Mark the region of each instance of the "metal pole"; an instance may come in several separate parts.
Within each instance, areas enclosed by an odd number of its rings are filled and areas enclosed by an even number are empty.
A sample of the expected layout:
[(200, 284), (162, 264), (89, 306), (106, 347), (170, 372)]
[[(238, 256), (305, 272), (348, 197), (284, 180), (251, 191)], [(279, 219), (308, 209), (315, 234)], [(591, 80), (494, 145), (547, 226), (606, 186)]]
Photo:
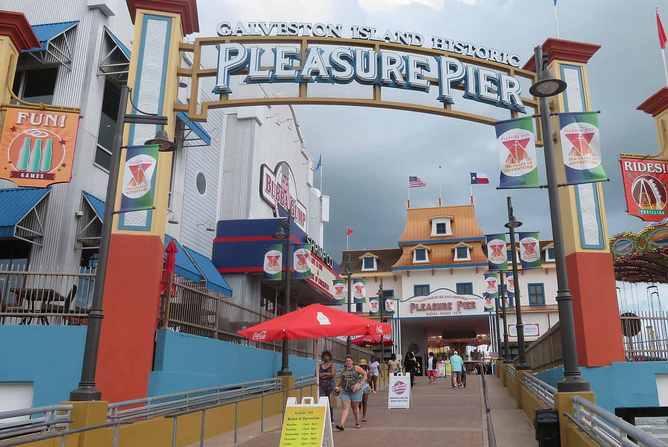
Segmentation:
[[(520, 284), (519, 283), (519, 277), (517, 265), (517, 258), (516, 254), (517, 250), (515, 243), (515, 227), (509, 226), (512, 262), (512, 266), (514, 283), (517, 335), (519, 355), (519, 361), (516, 367), (517, 370), (527, 370), (531, 368), (526, 361), (525, 347), (524, 330), (524, 325), (522, 320)], [(507, 197), (508, 215), (510, 222), (514, 216), (511, 196)]]
[[(564, 370), (564, 379), (558, 382), (558, 392), (566, 392), (590, 391), (590, 383), (582, 378), (578, 363), (572, 302), (573, 298), (569, 289), (564, 246), (563, 229), (561, 225), (561, 215), (553, 141), (549, 106), (547, 97), (540, 97), (540, 104), (541, 122), (543, 139), (552, 230), (554, 242), (556, 268), (558, 289), (556, 299), (558, 306), (562, 342)], [(541, 46), (536, 46), (535, 51), (535, 58), (537, 74), (539, 79), (543, 70), (543, 51)]]
[[(351, 280), (352, 276), (351, 265), (351, 256), (349, 253), (346, 269), (347, 267), (347, 274), (348, 296), (348, 300), (347, 311), (350, 315), (352, 308), (351, 310), (352, 290), (352, 284)], [(348, 336), (346, 344), (347, 350), (347, 355), (351, 355), (352, 347), (351, 339), (352, 340), (351, 336)]]
[[(286, 247), (286, 253), (284, 253), (286, 270), (286, 281), (284, 290), (285, 294), (285, 315), (291, 312), (290, 292), (291, 272), (291, 236), (292, 216), (291, 211), (289, 208), (287, 219), (287, 237), (285, 245)], [(292, 374), (289, 368), (289, 341), (287, 338), (282, 340), (282, 364), (281, 369), (277, 372), (278, 376), (291, 376)]]
[(497, 347), (496, 347), (499, 358), (503, 358), (501, 356), (501, 339), (500, 332), (499, 305), (499, 294), (497, 291), (497, 295), (495, 299), (495, 309), (496, 329)]
[[(380, 315), (380, 320), (383, 324), (384, 312), (384, 305), (383, 278), (380, 279), (379, 295)], [(380, 348), (381, 348), (380, 357), (380, 363), (382, 366), (384, 359), (384, 338), (382, 333), (380, 337), (381, 341)]]
[(507, 329), (507, 319), (505, 301), (505, 289), (504, 272), (500, 270), (500, 298), (502, 310), (502, 317), (504, 329), (504, 344), (503, 363), (509, 363), (512, 361), (510, 360), (509, 343)]
[(114, 136), (110, 165), (110, 169), (106, 195), (102, 231), (100, 240), (99, 257), (91, 307), (88, 317), (87, 331), (83, 359), (81, 377), (78, 387), (70, 393), (70, 401), (94, 401), (101, 400), (102, 394), (96, 387), (95, 379), (103, 312), (103, 300), (110, 241), (113, 224), (113, 214), (120, 170), (121, 150), (124, 126), (124, 120), (127, 106), (130, 87), (122, 86), (117, 117), (117, 124)]

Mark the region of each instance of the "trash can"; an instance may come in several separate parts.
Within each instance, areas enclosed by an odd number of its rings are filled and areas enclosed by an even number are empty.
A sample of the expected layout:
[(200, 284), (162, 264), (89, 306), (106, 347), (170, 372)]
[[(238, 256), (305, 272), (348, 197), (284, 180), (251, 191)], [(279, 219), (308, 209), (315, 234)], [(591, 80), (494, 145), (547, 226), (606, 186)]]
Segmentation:
[(559, 417), (556, 409), (536, 409), (535, 412), (534, 424), (536, 432), (535, 436), (539, 443), (539, 447), (560, 447), (560, 438)]

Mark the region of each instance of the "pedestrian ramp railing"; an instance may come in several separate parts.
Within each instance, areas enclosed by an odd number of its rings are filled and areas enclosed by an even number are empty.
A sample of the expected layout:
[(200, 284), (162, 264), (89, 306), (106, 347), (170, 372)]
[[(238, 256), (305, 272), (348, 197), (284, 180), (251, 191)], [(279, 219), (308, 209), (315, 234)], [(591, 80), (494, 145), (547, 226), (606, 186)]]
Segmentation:
[(666, 444), (654, 436), (643, 431), (613, 414), (580, 396), (572, 396), (573, 414), (563, 414), (572, 421), (584, 432), (598, 444), (607, 447), (635, 447), (639, 446), (654, 447), (665, 447)]
[(259, 421), (259, 434), (264, 432), (267, 418), (284, 414), (288, 397), (298, 398), (300, 402), (306, 397), (317, 397), (317, 381), (314, 375), (295, 378), (295, 386), (286, 387), (280, 377), (225, 386), (201, 389), (109, 404), (106, 408), (106, 417), (76, 422), (74, 410), (76, 405), (90, 405), (85, 402), (0, 412), (0, 447), (30, 446), (35, 447), (76, 445), (80, 447), (132, 447), (140, 445), (164, 446), (203, 445), (206, 439), (228, 434), (235, 445), (238, 441), (238, 429)]
[(507, 368), (507, 374), (514, 380), (515, 380), (516, 374), (516, 370), (514, 366), (510, 365), (508, 365)]
[(556, 388), (539, 379), (530, 373), (524, 372), (523, 375), (523, 382), (525, 387), (547, 406), (554, 409), (554, 395), (557, 391)]

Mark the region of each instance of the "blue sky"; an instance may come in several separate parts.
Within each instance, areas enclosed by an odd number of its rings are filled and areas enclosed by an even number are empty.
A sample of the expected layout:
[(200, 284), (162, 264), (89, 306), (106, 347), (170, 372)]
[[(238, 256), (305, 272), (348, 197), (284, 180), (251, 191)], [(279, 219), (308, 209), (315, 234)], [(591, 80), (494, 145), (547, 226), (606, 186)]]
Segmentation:
[[(428, 187), (411, 190), (413, 206), (436, 206), (441, 184), (445, 205), (466, 204), (469, 199), (469, 171), (485, 172), (491, 179), (491, 185), (474, 187), (478, 222), (483, 232), (492, 233), (500, 231), (506, 219), (506, 195), (512, 195), (517, 217), (525, 223), (523, 229), (540, 231), (542, 238), (551, 237), (546, 191), (496, 191), (499, 170), (493, 127), (443, 117), (388, 110), (325, 106), (298, 106), (297, 112), (308, 150), (316, 160), (322, 152), (324, 168), (324, 193), (331, 196), (331, 222), (325, 226), (325, 248), (337, 260), (345, 246), (345, 230), (348, 225), (355, 231), (350, 240), (351, 248), (376, 248), (395, 247), (404, 227), (408, 175), (417, 175), (427, 183)], [(601, 113), (599, 117), (604, 166), (611, 181), (604, 184), (605, 204), (611, 234), (643, 228), (643, 222), (626, 214), (618, 160), (619, 152), (653, 154), (659, 152), (654, 119), (635, 108), (665, 85), (654, 15), (655, 2), (647, 0), (559, 0), (559, 26), (562, 39), (601, 44), (601, 48), (588, 65), (592, 103)], [(520, 55), (523, 62), (532, 56), (534, 46), (555, 35), (551, 0), (298, 0), (280, 1), (258, 0), (199, 0), (201, 35), (214, 35), (217, 22), (258, 21), (295, 21), (339, 23), (346, 29), (351, 25), (368, 25), (376, 28), (418, 32), (427, 37), (440, 36), (490, 47)], [(542, 151), (538, 149), (540, 176), (544, 182)], [(668, 10), (666, 6), (663, 20), (668, 23)]]

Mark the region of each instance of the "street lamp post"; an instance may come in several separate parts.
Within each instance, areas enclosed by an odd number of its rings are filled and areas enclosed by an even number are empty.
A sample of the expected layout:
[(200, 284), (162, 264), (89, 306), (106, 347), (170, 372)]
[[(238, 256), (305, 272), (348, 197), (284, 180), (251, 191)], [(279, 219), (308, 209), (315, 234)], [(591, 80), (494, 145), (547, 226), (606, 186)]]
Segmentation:
[[(496, 333), (496, 338), (497, 342), (496, 347), (497, 353), (499, 356), (499, 358), (502, 358), (501, 353), (501, 339), (500, 332), (499, 301), (500, 303), (499, 296), (499, 292), (497, 292), (495, 300), (495, 311)], [(498, 285), (497, 288), (498, 290)]]
[(556, 298), (558, 306), (562, 342), (564, 371), (564, 378), (558, 382), (558, 392), (569, 392), (590, 391), (590, 383), (583, 379), (578, 364), (572, 302), (573, 298), (569, 289), (566, 265), (563, 232), (560, 221), (561, 215), (558, 191), (557, 176), (549, 106), (547, 98), (562, 93), (567, 87), (565, 82), (555, 78), (547, 68), (547, 61), (544, 57), (542, 47), (538, 45), (535, 49), (535, 60), (538, 82), (530, 88), (531, 94), (540, 98), (540, 118), (544, 143), (544, 148), (548, 191), (554, 246), (558, 289)]
[(516, 369), (521, 370), (527, 370), (531, 368), (526, 361), (524, 334), (524, 325), (522, 320), (521, 301), (521, 297), (517, 261), (515, 239), (515, 229), (520, 227), (523, 223), (516, 219), (514, 215), (511, 197), (507, 197), (508, 215), (509, 220), (504, 226), (509, 229), (510, 235), (510, 239), (513, 275), (516, 313), (516, 325), (518, 345), (519, 355), (519, 360)]
[(510, 363), (509, 341), (508, 336), (507, 316), (506, 312), (505, 299), (505, 289), (504, 272), (500, 271), (500, 297), (502, 312), (502, 317), (504, 329), (504, 342), (503, 363)]
[[(286, 280), (284, 288), (285, 300), (285, 315), (291, 312), (290, 294), (291, 272), (291, 236), (292, 216), (291, 211), (289, 208), (286, 220), (281, 220), (275, 236), (278, 239), (285, 239), (285, 245), (286, 249), (284, 254), (286, 271)], [(276, 375), (280, 376), (291, 376), (292, 374), (289, 368), (289, 340), (285, 337), (282, 342), (282, 363), (281, 368)], [(283, 228), (287, 228), (287, 231)]]
[[(346, 269), (344, 273), (347, 278), (347, 312), (350, 314), (352, 311), (351, 301), (352, 299), (352, 285), (351, 278), (352, 280), (351, 261), (351, 256), (349, 253), (348, 260), (346, 263)], [(352, 340), (351, 336), (348, 336), (346, 341), (347, 355), (351, 355), (352, 347)]]
[[(77, 389), (70, 392), (70, 401), (97, 401), (102, 399), (102, 392), (96, 388), (96, 371), (103, 314), (103, 301), (110, 241), (113, 227), (114, 207), (119, 178), (124, 124), (153, 124), (163, 126), (168, 124), (168, 117), (142, 112), (132, 105), (141, 114), (137, 115), (126, 114), (127, 107), (131, 90), (128, 86), (121, 86), (119, 106), (111, 154), (109, 175), (105, 200), (105, 207), (100, 241), (99, 254), (92, 300), (91, 309), (88, 315), (88, 321), (82, 366), (81, 379)], [(160, 146), (159, 150), (165, 152), (173, 151), (176, 147), (173, 142), (168, 141), (166, 132), (161, 129), (156, 134), (154, 139), (149, 140), (144, 144), (156, 144)]]
[[(384, 313), (384, 303), (383, 280), (381, 277), (380, 281), (380, 285), (378, 295), (379, 295), (380, 317), (380, 322), (383, 323)], [(384, 352), (384, 338), (382, 334), (380, 336), (381, 341), (380, 346), (381, 350), (380, 354), (380, 363), (383, 364)]]

